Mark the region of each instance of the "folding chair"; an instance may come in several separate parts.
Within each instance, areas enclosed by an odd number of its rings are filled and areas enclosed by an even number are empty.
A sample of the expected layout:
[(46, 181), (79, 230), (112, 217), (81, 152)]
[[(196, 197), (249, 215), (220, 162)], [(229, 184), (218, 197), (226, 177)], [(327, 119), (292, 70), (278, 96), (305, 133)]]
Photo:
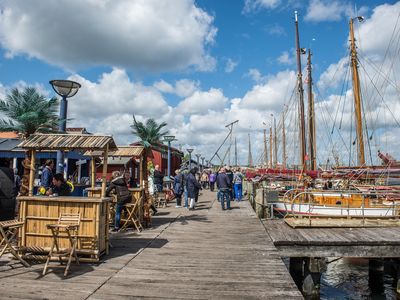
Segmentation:
[[(46, 228), (50, 229), (53, 237), (53, 243), (50, 250), (46, 263), (43, 270), (43, 275), (45, 275), (48, 267), (48, 265), (51, 259), (58, 257), (61, 264), (62, 264), (62, 257), (68, 257), (68, 260), (64, 274), (64, 276), (67, 276), (73, 255), (76, 263), (79, 264), (79, 261), (76, 250), (78, 238), (78, 232), (80, 225), (80, 213), (72, 214), (62, 213), (59, 218), (57, 224), (48, 224)], [(60, 251), (58, 240), (61, 237), (68, 237), (69, 242), (71, 248)], [(62, 235), (59, 233), (66, 233), (66, 235)], [(54, 253), (54, 248), (57, 250)]]
[(120, 229), (121, 230), (127, 228), (131, 223), (134, 227), (139, 232), (144, 229), (141, 223), (138, 215), (139, 209), (139, 202), (137, 199), (133, 199), (136, 200), (132, 203), (129, 203), (125, 204), (125, 206), (127, 213), (127, 218), (126, 218), (124, 223)]
[(24, 221), (20, 221), (16, 220), (0, 221), (0, 236), (1, 240), (0, 245), (0, 257), (6, 253), (10, 253), (17, 259), (26, 267), (30, 267), (30, 265), (24, 260), (22, 258), (18, 253), (16, 248), (11, 244), (16, 241), (18, 230), (24, 225)]

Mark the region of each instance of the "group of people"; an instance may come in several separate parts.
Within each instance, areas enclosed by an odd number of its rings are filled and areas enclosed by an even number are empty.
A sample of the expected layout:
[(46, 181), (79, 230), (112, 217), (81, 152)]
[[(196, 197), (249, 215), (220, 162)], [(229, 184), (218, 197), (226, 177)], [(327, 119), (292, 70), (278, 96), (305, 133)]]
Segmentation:
[(173, 188), (174, 193), (176, 198), (176, 207), (178, 208), (182, 207), (182, 197), (184, 197), (184, 207), (190, 210), (194, 210), (197, 202), (198, 202), (199, 192), (202, 188), (202, 187), (196, 175), (198, 172), (198, 168), (194, 167), (186, 174), (182, 173), (179, 169), (175, 171), (176, 176), (174, 177)]
[(54, 160), (47, 160), (44, 167), (42, 171), (40, 183), (41, 183), (41, 188), (44, 188), (43, 194), (50, 196), (69, 196), (71, 193), (71, 186), (67, 184), (64, 178), (63, 174), (59, 173), (53, 174), (54, 164)]
[(208, 188), (213, 192), (216, 184), (218, 190), (217, 197), (221, 204), (223, 210), (225, 210), (225, 201), (226, 203), (227, 209), (230, 209), (230, 201), (234, 200), (237, 201), (242, 201), (242, 185), (244, 177), (239, 168), (232, 170), (227, 166), (220, 168), (218, 172), (215, 172), (211, 170), (205, 170), (200, 174), (197, 167), (193, 168), (186, 174), (179, 170), (174, 171), (176, 175), (174, 178), (173, 189), (176, 199), (176, 207), (179, 208), (182, 204), (182, 197), (186, 198), (184, 207), (190, 209), (194, 209), (197, 201), (200, 190)]

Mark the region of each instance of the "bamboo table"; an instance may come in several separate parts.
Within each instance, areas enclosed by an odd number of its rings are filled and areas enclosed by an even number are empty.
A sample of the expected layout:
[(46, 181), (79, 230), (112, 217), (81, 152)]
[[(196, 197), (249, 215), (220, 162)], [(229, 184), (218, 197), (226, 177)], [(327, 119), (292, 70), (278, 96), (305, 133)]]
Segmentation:
[[(68, 197), (22, 196), (17, 198), (20, 202), (20, 219), (25, 223), (20, 233), (21, 239), (21, 247), (34, 254), (39, 254), (48, 253), (52, 244), (52, 236), (50, 230), (47, 229), (47, 224), (56, 223), (61, 213), (80, 213), (81, 217), (81, 224), (78, 234), (77, 254), (86, 256), (79, 260), (93, 262), (99, 261), (100, 256), (104, 254), (108, 254), (109, 242), (109, 204), (112, 198), (74, 197)], [(60, 238), (59, 244), (62, 249), (70, 246), (67, 238)]]

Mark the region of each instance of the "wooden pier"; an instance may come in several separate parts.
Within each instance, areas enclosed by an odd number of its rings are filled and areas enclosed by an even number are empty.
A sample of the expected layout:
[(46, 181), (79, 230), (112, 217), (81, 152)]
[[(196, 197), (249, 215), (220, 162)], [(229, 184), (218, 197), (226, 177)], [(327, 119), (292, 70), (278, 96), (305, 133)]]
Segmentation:
[(264, 220), (263, 222), (275, 246), (279, 251), (281, 256), (286, 257), (350, 257), (379, 258), (400, 258), (400, 227), (349, 228), (293, 228), (289, 226), (282, 220), (273, 219), (275, 220)]
[(280, 257), (280, 255), (248, 202), (232, 203), (233, 209), (228, 211), (222, 211), (219, 204), (215, 199), (215, 194), (204, 190), (198, 208), (194, 211), (178, 208), (172, 203), (167, 208), (159, 209), (159, 214), (153, 218), (153, 227), (138, 234), (133, 231), (112, 234), (110, 255), (104, 257), (99, 264), (90, 264), (72, 265), (70, 275), (64, 280), (63, 269), (53, 263), (47, 275), (41, 276), (43, 263), (26, 268), (15, 261), (10, 262), (6, 259), (0, 259), (0, 298), (29, 299), (116, 299), (139, 298), (188, 299), (303, 299)]

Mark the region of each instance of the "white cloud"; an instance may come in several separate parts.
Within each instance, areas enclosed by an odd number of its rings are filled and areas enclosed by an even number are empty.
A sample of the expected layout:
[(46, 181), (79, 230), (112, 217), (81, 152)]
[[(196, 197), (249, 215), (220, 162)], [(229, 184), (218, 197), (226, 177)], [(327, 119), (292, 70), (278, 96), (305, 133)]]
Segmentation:
[[(347, 18), (354, 17), (355, 13), (351, 2), (347, 2), (339, 0), (332, 1), (328, 0), (310, 0), (307, 10), (307, 13), (304, 18), (307, 21), (315, 22), (332, 21), (338, 21), (345, 17)], [(357, 12), (360, 16), (361, 15), (367, 12), (368, 8), (365, 6), (360, 7)]]
[(259, 84), (254, 86), (250, 91), (246, 93), (241, 103), (241, 107), (245, 108), (254, 109), (262, 109), (260, 110), (272, 109), (281, 110), (284, 104), (284, 103), (288, 101), (287, 97), (289, 97), (296, 83), (296, 74), (292, 71), (283, 71), (273, 76), (269, 76), (265, 84)]
[(182, 101), (178, 106), (177, 111), (184, 114), (204, 114), (210, 111), (220, 111), (224, 109), (226, 104), (227, 104), (228, 100), (223, 94), (222, 90), (220, 89), (211, 88), (210, 90), (205, 92), (201, 91), (197, 91), (192, 95)]
[(243, 10), (243, 12), (248, 13), (262, 8), (267, 9), (273, 9), (277, 7), (281, 2), (281, 0), (245, 0), (245, 4)]
[(200, 82), (187, 79), (183, 79), (175, 81), (175, 86), (174, 86), (167, 82), (163, 80), (160, 80), (156, 82), (153, 86), (158, 90), (164, 93), (176, 94), (177, 96), (182, 97), (187, 97), (191, 95), (197, 90), (199, 89), (199, 83)]
[(226, 63), (225, 70), (226, 73), (231, 73), (235, 69), (238, 64), (238, 62), (234, 61), (230, 58), (228, 58)]
[(266, 26), (265, 30), (266, 30), (268, 34), (276, 36), (285, 36), (287, 35), (285, 29), (281, 26), (280, 25), (275, 23), (276, 24), (273, 24)]
[(249, 70), (244, 76), (247, 77), (249, 77), (254, 81), (257, 83), (259, 83), (265, 80), (265, 78), (258, 69), (254, 68), (250, 69)]
[(290, 56), (288, 51), (283, 51), (281, 55), (277, 59), (279, 63), (289, 65), (293, 65), (294, 63), (294, 57), (292, 57)]
[(40, 59), (49, 63), (71, 69), (75, 69), (90, 65), (100, 65), (117, 66), (136, 70), (163, 71), (182, 69), (193, 66), (198, 70), (206, 71), (215, 69), (216, 61), (208, 52), (207, 47), (213, 44), (217, 31), (213, 24), (213, 17), (195, 5), (194, 0), (171, 0), (164, 2), (153, 0), (120, 0), (116, 2), (111, 0), (96, 1), (88, 0), (61, 0), (57, 1), (47, 0), (38, 1), (6, 0), (1, 3), (2, 13), (0, 23), (1, 44), (7, 51), (7, 57), (11, 58), (17, 55), (26, 55)]

